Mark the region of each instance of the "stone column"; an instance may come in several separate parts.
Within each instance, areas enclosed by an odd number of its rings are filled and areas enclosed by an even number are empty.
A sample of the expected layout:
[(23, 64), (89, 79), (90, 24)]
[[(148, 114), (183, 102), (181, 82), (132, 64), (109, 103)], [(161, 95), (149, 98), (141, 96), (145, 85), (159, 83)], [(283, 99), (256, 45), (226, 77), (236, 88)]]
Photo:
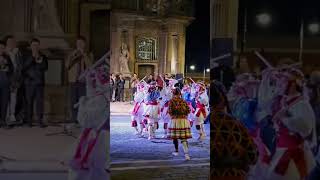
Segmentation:
[(178, 67), (178, 72), (176, 73), (184, 73), (185, 65), (185, 48), (186, 40), (185, 25), (182, 24), (179, 29), (179, 50)]
[(159, 72), (160, 74), (167, 73), (166, 69), (167, 63), (167, 45), (168, 33), (163, 29), (161, 33), (160, 31), (159, 40), (159, 58), (158, 56), (159, 64)]
[(119, 59), (121, 43), (121, 31), (116, 27), (114, 28), (112, 28), (111, 35), (111, 53), (110, 68), (110, 72), (113, 73), (119, 73), (120, 68), (119, 65)]
[(178, 63), (179, 59), (178, 61), (179, 55), (178, 57), (179, 49), (179, 43), (178, 45), (179, 38), (178, 34), (174, 34), (170, 35), (172, 36), (172, 49), (171, 66), (171, 72), (172, 74), (176, 74), (178, 71), (178, 66), (177, 68)]
[(136, 63), (135, 55), (136, 51), (135, 53), (135, 38), (134, 27), (130, 27), (132, 26), (128, 27), (128, 45), (130, 56), (129, 62), (128, 63), (129, 69), (131, 73), (135, 73), (136, 72), (135, 67), (135, 61)]

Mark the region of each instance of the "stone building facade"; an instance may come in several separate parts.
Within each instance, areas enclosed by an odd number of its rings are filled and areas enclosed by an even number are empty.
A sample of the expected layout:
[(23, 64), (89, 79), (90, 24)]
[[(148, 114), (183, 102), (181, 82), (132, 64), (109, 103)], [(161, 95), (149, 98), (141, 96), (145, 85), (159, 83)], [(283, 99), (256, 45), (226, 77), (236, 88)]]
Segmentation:
[[(23, 49), (28, 46), (28, 42), (34, 37), (39, 38), (41, 42), (41, 51), (48, 56), (49, 64), (49, 68), (46, 77), (45, 99), (46, 103), (45, 112), (49, 121), (63, 121), (67, 119), (69, 115), (68, 106), (68, 87), (66, 81), (66, 73), (64, 67), (65, 58), (75, 45), (75, 40), (78, 35), (86, 37), (89, 50), (94, 53), (94, 59), (96, 60), (103, 56), (106, 52), (111, 51), (111, 72), (118, 73), (123, 65), (119, 61), (127, 63), (128, 75), (134, 72), (141, 76), (152, 73), (184, 73), (185, 59), (185, 44), (186, 28), (193, 19), (193, 0), (36, 0), (11, 0), (9, 1), (0, 1), (0, 10), (3, 14), (0, 18), (0, 39), (9, 34), (15, 36), (18, 42), (19, 46)], [(128, 52), (126, 58), (120, 59), (120, 51), (122, 44), (126, 44)]]
[[(170, 1), (160, 0), (121, 0), (119, 1), (114, 1), (111, 16), (111, 50), (112, 54), (111, 61), (111, 72), (116, 73), (120, 72), (128, 76), (133, 73), (137, 73), (141, 78), (152, 73), (166, 73), (177, 74), (184, 73), (185, 65), (185, 53), (186, 27), (192, 22), (192, 6), (193, 2), (189, 0), (174, 0)], [(129, 52), (129, 56), (127, 61), (129, 69), (127, 72), (121, 72), (121, 63), (119, 59), (121, 51), (121, 47), (124, 43), (127, 47)]]

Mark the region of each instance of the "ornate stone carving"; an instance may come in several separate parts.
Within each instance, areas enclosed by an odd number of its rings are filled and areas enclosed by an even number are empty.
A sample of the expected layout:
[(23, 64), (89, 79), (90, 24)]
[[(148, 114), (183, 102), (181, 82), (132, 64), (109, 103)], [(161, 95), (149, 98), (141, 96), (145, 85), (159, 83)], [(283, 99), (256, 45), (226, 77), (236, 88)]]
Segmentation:
[(120, 50), (119, 64), (120, 66), (120, 72), (125, 74), (129, 74), (130, 72), (128, 65), (129, 57), (130, 59), (130, 55), (127, 45), (128, 44), (122, 43)]
[(63, 33), (63, 31), (60, 24), (58, 20), (58, 17), (56, 9), (56, 5), (55, 0), (37, 0), (39, 1), (34, 1), (34, 5), (33, 10), (34, 8), (33, 23), (33, 28), (35, 32), (46, 32)]

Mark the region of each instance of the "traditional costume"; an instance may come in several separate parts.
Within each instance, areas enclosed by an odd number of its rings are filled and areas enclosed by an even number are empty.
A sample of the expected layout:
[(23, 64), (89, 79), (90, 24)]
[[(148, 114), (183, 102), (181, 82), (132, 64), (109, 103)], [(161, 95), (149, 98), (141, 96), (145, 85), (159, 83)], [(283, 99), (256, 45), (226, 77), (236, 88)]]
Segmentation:
[[(143, 131), (144, 127), (145, 128), (143, 112), (144, 114), (144, 98), (145, 94), (144, 92), (145, 84), (141, 83), (140, 82), (137, 86), (137, 91), (135, 92), (134, 99), (134, 106), (131, 112), (131, 126), (135, 128), (137, 136), (138, 135), (142, 135)], [(140, 126), (140, 131), (138, 128), (138, 123)]]
[(187, 118), (187, 117), (190, 112), (189, 106), (188, 106), (187, 102), (182, 99), (180, 91), (177, 88), (174, 93), (174, 97), (170, 100), (169, 105), (169, 113), (171, 117), (171, 118), (168, 129), (168, 138), (173, 139), (174, 147), (175, 145), (175, 150), (173, 153), (174, 156), (177, 156), (179, 151), (178, 149), (179, 143), (178, 145), (178, 141), (180, 138), (182, 145), (183, 143), (183, 148), (186, 160), (190, 160), (187, 139), (192, 138), (190, 126), (190, 124)]
[(190, 123), (190, 124), (192, 128), (195, 119), (194, 115), (195, 111), (195, 108), (193, 107), (194, 99), (191, 94), (191, 87), (187, 85), (182, 89), (182, 94), (183, 98), (188, 104), (190, 111), (189, 116), (188, 114), (188, 119)]
[(285, 73), (288, 77), (284, 95), (279, 100), (279, 108), (274, 112), (273, 119), (275, 123), (277, 131), (277, 137), (276, 150), (274, 156), (272, 157), (270, 169), (269, 179), (289, 179), (296, 180), (306, 178), (307, 176), (315, 166), (315, 163), (311, 148), (315, 146), (316, 142), (315, 119), (314, 113), (311, 106), (308, 101), (303, 92), (304, 87), (303, 84), (303, 74), (299, 71), (295, 69), (288, 69)]
[(171, 118), (168, 112), (169, 106), (169, 101), (170, 101), (172, 97), (172, 93), (171, 88), (167, 86), (168, 87), (163, 87), (163, 88), (160, 94), (160, 109), (161, 107), (160, 114), (160, 121), (164, 122), (163, 123), (164, 133), (164, 138), (167, 138), (168, 128), (168, 124)]
[(196, 103), (196, 109), (194, 113), (195, 119), (194, 124), (195, 122), (196, 128), (199, 132), (199, 140), (200, 140), (204, 139), (206, 135), (204, 129), (204, 121), (207, 117), (209, 113), (207, 108), (209, 103), (209, 99), (208, 95), (206, 91), (205, 85), (201, 83), (198, 83), (196, 87), (196, 93), (195, 97)]
[(106, 91), (108, 90), (108, 81), (102, 66), (97, 71), (89, 72), (87, 78), (87, 96), (80, 98), (79, 104), (78, 120), (83, 129), (80, 135), (78, 144), (73, 154), (72, 160), (69, 162), (70, 169), (69, 180), (108, 180), (110, 177), (106, 170), (107, 160), (107, 141), (109, 121), (108, 122), (109, 114), (107, 110), (109, 101)]
[(148, 129), (149, 135), (148, 139), (150, 140), (154, 138), (155, 138), (155, 132), (157, 128), (158, 130), (158, 124), (160, 113), (160, 107), (158, 102), (159, 96), (160, 98), (160, 93), (156, 88), (156, 84), (157, 83), (153, 82), (148, 85), (148, 86), (144, 101), (145, 101), (144, 116), (147, 120), (148, 124)]

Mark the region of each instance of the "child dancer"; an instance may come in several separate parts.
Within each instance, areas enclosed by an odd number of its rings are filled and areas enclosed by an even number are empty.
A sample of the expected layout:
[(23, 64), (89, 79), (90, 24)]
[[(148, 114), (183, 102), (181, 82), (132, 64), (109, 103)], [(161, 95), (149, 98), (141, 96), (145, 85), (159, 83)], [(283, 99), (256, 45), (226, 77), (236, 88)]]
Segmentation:
[(149, 85), (148, 90), (145, 97), (145, 104), (144, 117), (147, 119), (148, 123), (148, 131), (149, 135), (148, 139), (150, 140), (154, 138), (155, 138), (155, 130), (158, 129), (158, 123), (160, 111), (158, 100), (160, 96), (160, 92), (156, 89), (156, 84), (155, 82), (151, 82)]
[(180, 139), (183, 146), (183, 148), (186, 160), (190, 160), (188, 145), (187, 139), (192, 138), (190, 126), (190, 124), (187, 118), (187, 117), (190, 112), (189, 106), (188, 106), (187, 102), (182, 99), (181, 93), (179, 89), (175, 89), (174, 92), (174, 97), (170, 100), (169, 105), (169, 113), (171, 117), (171, 118), (168, 129), (168, 138), (172, 139), (174, 144), (175, 150), (172, 154), (177, 157), (179, 151), (178, 149), (179, 145), (178, 140)]

